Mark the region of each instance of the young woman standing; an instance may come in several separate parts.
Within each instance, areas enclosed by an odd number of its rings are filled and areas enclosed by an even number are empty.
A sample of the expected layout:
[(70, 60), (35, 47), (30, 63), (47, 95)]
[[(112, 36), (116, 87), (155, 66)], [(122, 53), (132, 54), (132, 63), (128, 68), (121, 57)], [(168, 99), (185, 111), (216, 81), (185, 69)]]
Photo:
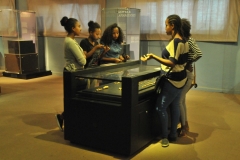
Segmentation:
[[(85, 64), (86, 64), (86, 57), (82, 49), (79, 45), (77, 41), (75, 40), (75, 36), (79, 36), (81, 32), (81, 26), (78, 20), (64, 16), (61, 20), (60, 23), (65, 29), (67, 33), (67, 35), (64, 40), (64, 52), (65, 66), (64, 68), (69, 71), (74, 71), (78, 70), (83, 69)], [(63, 124), (64, 116), (64, 112), (61, 114), (57, 114), (56, 117), (59, 128), (63, 131)]]
[[(171, 15), (166, 18), (165, 24), (165, 28), (167, 35), (171, 35), (171, 40), (164, 50), (162, 52), (162, 58), (152, 53), (148, 53), (145, 58), (141, 58), (143, 61), (151, 59), (154, 59), (160, 63), (161, 63), (162, 73), (167, 73), (170, 69), (167, 79), (165, 79), (163, 87), (160, 94), (158, 95), (156, 103), (156, 109), (159, 115), (162, 133), (162, 139), (161, 143), (163, 147), (169, 146), (169, 141), (176, 141), (177, 137), (177, 125), (179, 121), (180, 113), (179, 108), (179, 104), (181, 92), (183, 87), (187, 81), (185, 66), (187, 62), (188, 52), (189, 49), (187, 41), (183, 38), (181, 18), (177, 15)], [(170, 133), (168, 133), (168, 117), (167, 108), (170, 107), (171, 119), (171, 126)]]
[(181, 93), (180, 102), (181, 127), (181, 131), (180, 136), (185, 136), (186, 134), (189, 130), (189, 128), (187, 116), (187, 109), (185, 99), (186, 101), (186, 95), (187, 93), (190, 89), (192, 85), (192, 82), (194, 79), (193, 69), (192, 64), (202, 57), (202, 53), (195, 41), (191, 36), (190, 29), (191, 31), (191, 25), (189, 21), (187, 19), (183, 18), (182, 21), (182, 27), (184, 36), (188, 42), (189, 46), (189, 51), (188, 62), (185, 68), (186, 68), (187, 76), (188, 80)]

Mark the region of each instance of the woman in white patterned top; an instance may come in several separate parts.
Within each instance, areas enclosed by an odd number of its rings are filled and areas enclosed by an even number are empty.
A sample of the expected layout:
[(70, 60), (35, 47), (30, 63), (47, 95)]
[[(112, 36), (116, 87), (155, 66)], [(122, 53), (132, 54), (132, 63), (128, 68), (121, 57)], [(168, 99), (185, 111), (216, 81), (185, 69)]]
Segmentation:
[(74, 71), (76, 70), (83, 69), (83, 68), (86, 63), (86, 57), (84, 53), (82, 48), (81, 48), (76, 40), (75, 41), (75, 36), (79, 36), (81, 32), (81, 26), (78, 20), (77, 20), (73, 18), (69, 18), (65, 16), (65, 17), (62, 18), (60, 22), (63, 27), (64, 25), (64, 27), (68, 34), (67, 35), (64, 42), (64, 57), (66, 62), (65, 67), (68, 71)]
[[(77, 71), (75, 70), (83, 69), (85, 64), (86, 64), (86, 57), (83, 50), (82, 49), (79, 45), (77, 41), (75, 40), (75, 36), (79, 36), (81, 32), (81, 26), (78, 20), (64, 16), (61, 20), (60, 22), (63, 27), (64, 25), (64, 27), (68, 34), (67, 35), (65, 38), (64, 43), (64, 51), (65, 65), (65, 69), (69, 71)], [(63, 131), (64, 112), (61, 113), (63, 114), (56, 114), (55, 117), (56, 117), (59, 128)], [(78, 83), (85, 86), (86, 84), (85, 80), (79, 80), (79, 82)]]
[(191, 31), (191, 25), (189, 21), (187, 19), (183, 18), (182, 21), (182, 26), (184, 37), (188, 40), (189, 48), (188, 58), (188, 62), (186, 66), (187, 76), (188, 80), (181, 93), (180, 102), (180, 107), (181, 127), (181, 131), (180, 136), (185, 136), (187, 132), (188, 130), (189, 132), (189, 128), (187, 116), (187, 111), (185, 99), (186, 99), (186, 95), (190, 88), (191, 88), (192, 82), (194, 78), (192, 63), (195, 62), (202, 57), (202, 53), (198, 46), (193, 38), (189, 37), (191, 36), (190, 29)]

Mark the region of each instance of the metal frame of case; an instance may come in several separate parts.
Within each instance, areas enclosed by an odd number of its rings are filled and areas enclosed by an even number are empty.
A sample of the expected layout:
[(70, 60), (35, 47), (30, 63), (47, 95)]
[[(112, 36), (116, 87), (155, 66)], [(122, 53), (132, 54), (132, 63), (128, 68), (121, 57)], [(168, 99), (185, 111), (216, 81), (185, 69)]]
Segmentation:
[[(147, 80), (157, 76), (160, 74), (160, 69), (151, 70), (128, 76), (124, 76), (117, 82), (121, 82), (121, 94), (99, 94), (93, 91), (91, 95), (89, 92), (84, 92), (85, 89), (78, 91), (77, 88), (77, 81), (81, 78), (91, 78), (85, 75), (87, 75), (109, 70), (117, 70), (121, 71), (126, 66), (131, 68), (143, 66), (140, 61), (131, 61), (111, 66), (102, 66), (91, 69), (87, 69), (80, 71), (72, 72), (64, 71), (63, 75), (64, 81), (64, 138), (72, 142), (97, 149), (103, 150), (129, 156), (147, 146), (155, 137), (153, 126), (154, 124), (154, 106), (156, 100), (153, 92), (154, 85), (150, 86), (145, 89), (139, 90), (139, 82)], [(92, 78), (101, 79), (98, 77), (90, 77)], [(120, 92), (117, 89), (116, 92)]]

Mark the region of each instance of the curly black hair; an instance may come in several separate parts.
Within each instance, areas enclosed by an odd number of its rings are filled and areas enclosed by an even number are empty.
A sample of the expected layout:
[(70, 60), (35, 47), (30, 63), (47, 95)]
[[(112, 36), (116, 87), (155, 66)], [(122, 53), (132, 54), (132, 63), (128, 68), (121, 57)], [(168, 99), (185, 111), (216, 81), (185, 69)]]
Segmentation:
[(122, 29), (115, 23), (111, 25), (106, 28), (101, 38), (100, 42), (104, 44), (105, 45), (109, 45), (111, 44), (113, 39), (112, 32), (114, 28), (118, 28), (119, 30), (119, 36), (117, 40), (115, 41), (120, 44), (123, 42), (124, 35)]
[(182, 25), (183, 33), (184, 37), (188, 39), (191, 35), (190, 30), (191, 30), (191, 26), (190, 21), (185, 18), (182, 18)]

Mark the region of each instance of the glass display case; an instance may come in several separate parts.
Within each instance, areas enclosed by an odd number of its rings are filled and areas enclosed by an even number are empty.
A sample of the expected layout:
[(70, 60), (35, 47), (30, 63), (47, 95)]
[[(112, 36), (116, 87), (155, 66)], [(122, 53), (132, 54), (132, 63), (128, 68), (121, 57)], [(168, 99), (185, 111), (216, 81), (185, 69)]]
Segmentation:
[(93, 69), (89, 68), (84, 70), (73, 72), (64, 71), (64, 138), (69, 141), (94, 148), (113, 152), (124, 155), (130, 155), (138, 151), (146, 146), (155, 138), (153, 132), (152, 133), (154, 106), (155, 102), (154, 85), (156, 77), (160, 74), (160, 68), (153, 66), (148, 66), (140, 63), (140, 61), (126, 61), (128, 62), (106, 66), (100, 66)]
[(5, 72), (3, 72), (4, 77), (5, 76), (21, 78), (34, 77), (33, 74), (39, 73), (38, 76), (49, 75), (52, 73), (44, 72), (40, 72), (39, 63), (38, 44), (36, 20), (36, 13), (33, 11), (24, 11), (9, 9), (0, 9), (0, 18), (1, 22), (0, 29), (0, 33), (2, 37), (2, 42), (3, 50), (5, 61)]
[[(77, 96), (80, 97), (92, 98), (96, 99), (98, 98), (102, 100), (100, 101), (109, 101), (119, 103), (121, 103), (122, 91), (122, 79), (132, 77), (140, 74), (150, 72), (154, 70), (159, 70), (159, 68), (155, 66), (139, 65), (135, 65), (131, 66), (130, 64), (130, 66), (100, 71), (101, 72), (88, 73), (80, 75), (79, 78), (89, 79), (88, 80), (87, 88), (83, 90), (77, 92)], [(156, 77), (154, 77), (144, 80), (140, 80), (138, 83), (138, 92), (139, 100), (143, 99), (142, 95), (153, 88), (155, 84)]]
[(35, 12), (27, 11), (22, 11), (6, 9), (0, 11), (2, 21), (4, 23), (1, 29), (3, 38), (2, 39), (4, 49), (5, 63), (5, 71), (8, 72), (20, 74), (31, 72), (39, 71), (38, 62), (37, 44), (36, 31), (36, 23)]
[(103, 31), (110, 25), (114, 23), (117, 23), (121, 29), (122, 29), (125, 36), (124, 42), (126, 44), (123, 46), (124, 50), (123, 52), (129, 55), (131, 60), (139, 60), (140, 46), (140, 9), (132, 8), (103, 8), (102, 10), (101, 23), (101, 27)]

